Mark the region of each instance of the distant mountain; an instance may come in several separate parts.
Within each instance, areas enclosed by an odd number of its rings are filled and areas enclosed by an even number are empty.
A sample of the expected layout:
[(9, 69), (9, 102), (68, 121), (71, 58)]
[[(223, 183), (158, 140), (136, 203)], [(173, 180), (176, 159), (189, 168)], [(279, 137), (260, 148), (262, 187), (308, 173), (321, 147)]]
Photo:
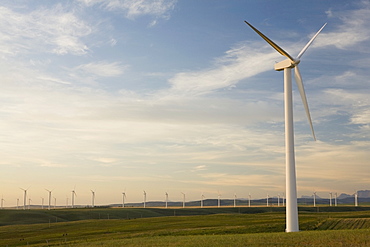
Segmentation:
[(348, 194), (343, 193), (339, 195), (338, 198), (339, 199), (343, 199), (351, 197), (353, 197), (353, 195), (350, 195)]
[(358, 195), (358, 197), (363, 198), (370, 198), (370, 190), (359, 190), (361, 191), (357, 191)]

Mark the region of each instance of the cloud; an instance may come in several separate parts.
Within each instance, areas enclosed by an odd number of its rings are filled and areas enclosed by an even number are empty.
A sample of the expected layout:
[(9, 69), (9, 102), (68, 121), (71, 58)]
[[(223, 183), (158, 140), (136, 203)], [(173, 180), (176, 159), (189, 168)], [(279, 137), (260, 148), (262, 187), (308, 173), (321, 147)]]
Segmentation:
[(77, 55), (82, 55), (87, 53), (89, 49), (82, 39), (92, 33), (92, 29), (89, 25), (79, 18), (72, 12), (67, 12), (63, 6), (59, 4), (51, 8), (43, 8), (35, 10), (29, 13), (23, 13), (14, 11), (5, 7), (0, 7), (0, 40), (1, 52), (6, 54), (31, 53), (43, 52), (52, 53), (60, 55), (70, 54)]
[(320, 35), (317, 41), (315, 41), (314, 46), (319, 47), (330, 46), (332, 45), (340, 49), (352, 49), (357, 45), (365, 41), (369, 40), (370, 36), (370, 1), (362, 1), (360, 8), (354, 10), (342, 12), (337, 12), (330, 10), (327, 13), (329, 18), (335, 18), (339, 19), (343, 23), (335, 29), (330, 27), (334, 21), (329, 23), (326, 29), (332, 30), (334, 31), (326, 31), (321, 34)]
[[(116, 10), (125, 12), (125, 18), (133, 19), (137, 17), (147, 15), (154, 16), (158, 18), (162, 18), (167, 19), (169, 18), (169, 13), (174, 7), (177, 1), (178, 0), (78, 0), (87, 6), (100, 5), (107, 9), (112, 11)], [(151, 25), (155, 25), (155, 21), (151, 23)]]
[(118, 62), (111, 62), (101, 61), (99, 62), (92, 62), (87, 64), (83, 64), (73, 68), (74, 69), (72, 70), (85, 75), (95, 75), (101, 77), (116, 77), (122, 75), (128, 67), (129, 66), (122, 65)]
[(267, 49), (267, 45), (263, 44), (262, 47), (260, 42), (239, 45), (227, 51), (224, 56), (217, 59), (211, 67), (203, 70), (192, 72), (185, 72), (179, 73), (169, 80), (171, 86), (171, 90), (179, 94), (199, 95), (204, 94), (223, 88), (232, 86), (245, 79), (271, 69), (273, 65), (273, 61), (280, 56), (275, 52)]

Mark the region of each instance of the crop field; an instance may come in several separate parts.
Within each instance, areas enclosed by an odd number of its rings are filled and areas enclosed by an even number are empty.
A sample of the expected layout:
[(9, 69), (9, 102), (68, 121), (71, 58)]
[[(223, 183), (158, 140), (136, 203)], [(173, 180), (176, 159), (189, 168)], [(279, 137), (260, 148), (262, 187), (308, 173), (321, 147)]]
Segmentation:
[(285, 225), (285, 215), (284, 208), (257, 208), (191, 208), (187, 209), (129, 208), (83, 209), (51, 210), (0, 210), (0, 246), (370, 246), (370, 208), (364, 207), (322, 207), (319, 211), (314, 208), (300, 208), (299, 216), (301, 232), (295, 233), (284, 233)]

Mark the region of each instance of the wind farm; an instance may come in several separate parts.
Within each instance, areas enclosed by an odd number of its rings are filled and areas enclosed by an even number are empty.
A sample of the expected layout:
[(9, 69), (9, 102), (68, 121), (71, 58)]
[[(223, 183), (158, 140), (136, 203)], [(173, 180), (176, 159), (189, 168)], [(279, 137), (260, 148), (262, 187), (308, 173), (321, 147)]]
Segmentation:
[[(288, 1), (246, 1), (116, 0), (30, 1), (21, 0), (0, 2), (0, 67), (1, 79), (0, 102), (1, 155), (0, 246), (55, 245), (90, 245), (90, 241), (115, 246), (167, 245), (185, 246), (186, 241), (194, 245), (254, 245), (250, 238), (264, 246), (288, 244), (278, 241), (292, 235), (292, 243), (302, 235), (310, 235), (308, 245), (315, 246), (316, 237), (334, 236), (324, 243), (356, 243), (357, 238), (369, 229), (369, 198), (370, 88), (369, 84), (370, 0)], [(338, 232), (320, 235), (317, 230), (344, 230), (345, 239)], [(265, 237), (259, 243), (255, 234), (269, 234), (271, 238)]]

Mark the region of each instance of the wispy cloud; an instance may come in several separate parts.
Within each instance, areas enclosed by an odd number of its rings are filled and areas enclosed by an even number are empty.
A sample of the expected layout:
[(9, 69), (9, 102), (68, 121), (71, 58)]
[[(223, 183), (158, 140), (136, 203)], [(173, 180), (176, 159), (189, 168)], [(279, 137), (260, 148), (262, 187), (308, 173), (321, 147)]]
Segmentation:
[(20, 52), (25, 52), (30, 53), (42, 51), (48, 53), (53, 53), (61, 55), (68, 54), (81, 55), (87, 53), (89, 49), (82, 39), (91, 34), (92, 30), (90, 26), (78, 17), (72, 12), (65, 9), (62, 5), (58, 4), (51, 8), (43, 8), (35, 10), (29, 13), (17, 12), (5, 7), (0, 7), (0, 40), (1, 52), (9, 54), (16, 54)]
[[(168, 19), (170, 11), (173, 10), (177, 0), (78, 0), (88, 6), (99, 5), (104, 7), (109, 10), (114, 10), (123, 11), (128, 19), (133, 19), (140, 16), (147, 15), (153, 16), (157, 18), (161, 18)], [(156, 23), (154, 22), (152, 25)]]
[(101, 77), (116, 77), (121, 75), (127, 70), (128, 66), (126, 65), (122, 65), (118, 62), (111, 62), (102, 61), (98, 62), (92, 62), (87, 64), (83, 64), (73, 68), (73, 71), (80, 73), (84, 75), (93, 75)]

